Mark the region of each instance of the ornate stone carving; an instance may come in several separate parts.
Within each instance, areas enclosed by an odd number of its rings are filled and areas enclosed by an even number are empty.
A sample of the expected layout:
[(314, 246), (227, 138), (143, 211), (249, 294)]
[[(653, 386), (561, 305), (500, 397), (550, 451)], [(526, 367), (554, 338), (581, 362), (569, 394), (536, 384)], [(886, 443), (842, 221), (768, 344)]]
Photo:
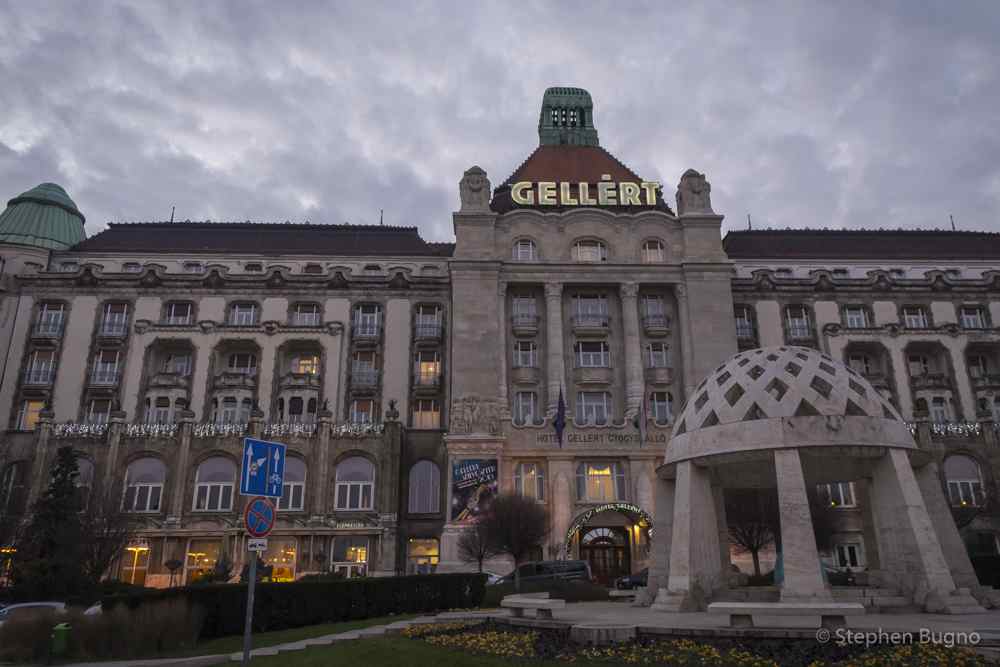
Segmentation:
[(503, 280), (498, 282), (498, 295), (501, 297), (505, 297), (507, 292), (508, 286), (508, 282)]
[(150, 327), (152, 323), (148, 320), (144, 319), (139, 319), (134, 322), (134, 329), (137, 334), (144, 334)]
[(388, 408), (385, 414), (385, 421), (389, 422), (393, 422), (398, 421), (399, 417), (399, 412), (396, 406), (398, 402), (394, 399), (390, 399), (388, 404)]
[(544, 288), (546, 297), (549, 298), (561, 298), (563, 290), (563, 285), (560, 283), (546, 283)]
[(638, 283), (621, 283), (619, 286), (621, 296), (624, 298), (628, 298), (633, 299), (637, 297), (639, 290)]
[(467, 395), (452, 401), (449, 432), (458, 434), (481, 433), (487, 433), (494, 435), (499, 433), (501, 420), (504, 412), (500, 401), (484, 399), (476, 395)]
[(460, 188), (461, 212), (488, 212), (491, 192), (491, 185), (484, 170), (478, 166), (474, 166), (465, 171), (462, 179), (459, 184)]
[(703, 213), (714, 214), (710, 200), (710, 185), (704, 175), (690, 168), (682, 175), (676, 195), (677, 209), (678, 215), (683, 215), (689, 213)]

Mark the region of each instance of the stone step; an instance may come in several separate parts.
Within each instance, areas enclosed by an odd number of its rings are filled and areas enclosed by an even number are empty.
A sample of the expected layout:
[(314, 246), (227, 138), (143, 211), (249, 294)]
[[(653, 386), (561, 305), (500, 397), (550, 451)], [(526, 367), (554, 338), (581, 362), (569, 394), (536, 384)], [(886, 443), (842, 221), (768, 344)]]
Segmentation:
[(892, 589), (872, 588), (833, 588), (832, 592), (834, 599), (847, 598), (864, 598), (899, 597), (898, 591)]

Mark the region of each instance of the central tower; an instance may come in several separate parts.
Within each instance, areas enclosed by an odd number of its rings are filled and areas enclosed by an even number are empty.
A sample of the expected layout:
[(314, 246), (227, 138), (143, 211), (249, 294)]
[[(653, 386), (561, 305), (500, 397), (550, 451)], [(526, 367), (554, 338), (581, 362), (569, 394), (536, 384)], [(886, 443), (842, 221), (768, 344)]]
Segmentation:
[(546, 90), (543, 97), (539, 123), (539, 137), (541, 145), (568, 145), (599, 146), (598, 134), (593, 122), (593, 103), (590, 95), (585, 89), (566, 87), (551, 87)]

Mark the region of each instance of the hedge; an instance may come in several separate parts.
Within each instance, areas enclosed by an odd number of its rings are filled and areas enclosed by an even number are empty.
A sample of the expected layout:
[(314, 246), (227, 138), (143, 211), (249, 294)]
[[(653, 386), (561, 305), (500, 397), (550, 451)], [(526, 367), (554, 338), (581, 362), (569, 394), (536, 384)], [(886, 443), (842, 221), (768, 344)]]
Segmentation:
[[(481, 574), (454, 573), (442, 574), (283, 583), (257, 583), (255, 591), (253, 626), (255, 632), (273, 631), (323, 623), (357, 620), (394, 614), (421, 613), (479, 607), (484, 596), (486, 576)], [(181, 597), (189, 600), (205, 616), (198, 636), (199, 640), (239, 634), (243, 631), (247, 588), (245, 584), (213, 584), (154, 590), (106, 597), (102, 602), (103, 609), (108, 612), (121, 604), (134, 610), (143, 604)]]

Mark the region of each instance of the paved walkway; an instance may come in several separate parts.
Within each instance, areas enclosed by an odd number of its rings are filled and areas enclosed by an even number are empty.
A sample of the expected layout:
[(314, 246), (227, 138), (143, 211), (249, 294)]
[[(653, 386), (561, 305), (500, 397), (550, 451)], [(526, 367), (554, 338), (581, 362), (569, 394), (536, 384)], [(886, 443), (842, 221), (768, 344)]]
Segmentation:
[[(689, 613), (672, 613), (658, 612), (645, 607), (633, 607), (627, 602), (587, 602), (571, 604), (555, 613), (553, 621), (539, 621), (538, 624), (571, 625), (580, 623), (618, 625), (632, 625), (647, 633), (676, 631), (710, 635), (726, 633), (726, 617), (705, 612)], [(977, 632), (982, 636), (983, 644), (1000, 645), (1000, 610), (993, 610), (983, 614), (963, 615), (920, 614), (874, 614), (848, 617), (848, 626), (855, 630), (881, 630), (919, 633), (922, 628), (935, 633), (950, 632)], [(266, 656), (344, 641), (395, 634), (412, 625), (471, 619), (510, 616), (506, 610), (449, 612), (287, 643), (252, 650), (252, 657)], [(199, 667), (241, 661), (242, 653), (167, 659), (86, 663), (74, 663), (73, 667)], [(803, 636), (803, 631), (816, 632), (818, 617), (755, 617), (754, 622), (764, 635), (770, 627), (777, 631), (795, 629), (795, 635)], [(529, 617), (519, 621), (533, 624), (535, 620)]]

